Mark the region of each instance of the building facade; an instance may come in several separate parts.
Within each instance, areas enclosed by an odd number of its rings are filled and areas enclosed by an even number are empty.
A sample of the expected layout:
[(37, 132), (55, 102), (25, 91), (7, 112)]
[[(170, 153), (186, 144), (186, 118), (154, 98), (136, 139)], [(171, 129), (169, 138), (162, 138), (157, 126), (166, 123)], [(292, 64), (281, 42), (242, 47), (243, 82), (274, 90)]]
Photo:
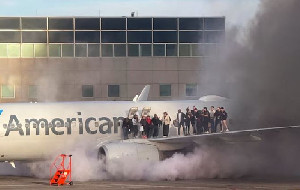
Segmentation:
[(151, 85), (149, 100), (192, 99), (198, 98), (201, 93), (199, 87), (199, 78), (204, 61), (208, 57), (216, 56), (219, 47), (224, 43), (225, 29), (225, 17), (199, 17), (195, 18), (155, 17), (51, 17), (0, 17), (0, 75), (1, 93), (0, 102), (61, 101), (106, 100), (130, 100), (147, 84)]

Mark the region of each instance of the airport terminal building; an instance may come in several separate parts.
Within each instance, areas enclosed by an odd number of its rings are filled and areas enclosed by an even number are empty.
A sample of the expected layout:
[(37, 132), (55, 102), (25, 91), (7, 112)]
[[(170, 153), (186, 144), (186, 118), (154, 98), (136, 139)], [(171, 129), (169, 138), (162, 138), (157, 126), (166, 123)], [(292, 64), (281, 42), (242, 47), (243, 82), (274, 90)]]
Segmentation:
[(149, 100), (193, 99), (198, 98), (201, 94), (199, 87), (199, 80), (204, 60), (209, 57), (217, 56), (218, 48), (224, 43), (225, 29), (225, 17), (99, 17), (0, 17), (0, 77), (1, 93), (0, 102), (28, 102), (35, 101), (39, 102), (50, 101), (121, 100), (132, 100), (136, 93), (141, 91), (145, 84), (150, 84), (151, 88), (149, 96)]

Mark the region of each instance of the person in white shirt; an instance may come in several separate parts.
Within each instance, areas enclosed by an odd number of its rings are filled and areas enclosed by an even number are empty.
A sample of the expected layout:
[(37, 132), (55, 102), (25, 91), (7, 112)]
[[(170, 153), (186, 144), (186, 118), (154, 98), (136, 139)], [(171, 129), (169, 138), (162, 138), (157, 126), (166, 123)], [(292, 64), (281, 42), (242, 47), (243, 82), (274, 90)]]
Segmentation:
[(210, 115), (210, 119), (209, 124), (210, 122), (211, 133), (216, 133), (215, 120), (215, 112), (216, 112), (214, 108), (214, 106), (211, 106), (209, 113)]

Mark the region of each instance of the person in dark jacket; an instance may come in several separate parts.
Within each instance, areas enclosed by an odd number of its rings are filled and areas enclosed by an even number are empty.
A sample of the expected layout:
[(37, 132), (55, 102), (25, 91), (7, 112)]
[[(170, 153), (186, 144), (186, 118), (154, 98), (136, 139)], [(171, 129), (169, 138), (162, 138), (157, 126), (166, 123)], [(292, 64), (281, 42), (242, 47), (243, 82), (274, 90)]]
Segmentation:
[(146, 129), (147, 123), (145, 115), (144, 117), (143, 115), (141, 121), (140, 119), (140, 124), (143, 129), (143, 131), (141, 131), (141, 134), (142, 138), (146, 138), (147, 137), (146, 134)]
[(182, 111), (181, 113), (181, 109), (179, 109), (177, 114), (178, 128), (178, 135), (180, 135), (180, 130), (182, 126), (183, 128), (183, 132), (185, 135), (185, 124), (184, 126), (185, 115)]
[(122, 127), (123, 131), (123, 134), (124, 140), (128, 139), (128, 133), (130, 125), (130, 121), (128, 117), (127, 117), (123, 119)]
[(196, 117), (197, 109), (194, 105), (193, 110), (191, 110), (191, 124), (193, 129), (193, 133), (195, 136), (196, 132)]
[(203, 122), (202, 113), (201, 112), (203, 111), (199, 110), (198, 111), (196, 119), (196, 129), (197, 135), (204, 133), (203, 132), (203, 127), (202, 120)]
[(161, 125), (161, 122), (158, 117), (157, 114), (154, 114), (154, 117), (152, 118), (153, 130), (153, 138), (159, 137), (158, 136), (158, 127), (160, 123)]
[(220, 107), (218, 107), (215, 113), (216, 114), (214, 114), (216, 119), (215, 120), (215, 128), (217, 132), (218, 126), (219, 124), (220, 126), (220, 131), (222, 131), (221, 115), (221, 112)]
[(221, 118), (222, 128), (222, 132), (228, 132), (229, 130), (227, 124), (227, 119), (228, 115), (226, 111), (225, 112), (225, 108), (221, 107)]
[(186, 131), (185, 135), (190, 135), (190, 131), (191, 119), (191, 113), (189, 112), (187, 113), (186, 114), (185, 121)]
[(146, 130), (145, 128), (147, 138), (148, 138), (152, 137), (153, 133), (152, 121), (149, 115), (148, 115), (146, 119), (147, 124), (146, 125)]
[(203, 118), (202, 124), (204, 129), (204, 133), (209, 133), (208, 124), (210, 119), (210, 115), (207, 109), (207, 107), (204, 107), (202, 111), (202, 120)]

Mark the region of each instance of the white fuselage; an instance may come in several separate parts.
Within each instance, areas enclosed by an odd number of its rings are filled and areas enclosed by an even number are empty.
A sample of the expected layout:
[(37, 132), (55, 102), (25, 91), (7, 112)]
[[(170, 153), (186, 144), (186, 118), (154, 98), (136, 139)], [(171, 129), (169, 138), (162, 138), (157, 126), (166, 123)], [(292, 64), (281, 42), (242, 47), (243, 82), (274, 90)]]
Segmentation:
[(204, 102), (196, 100), (197, 101), (155, 101), (133, 102), (125, 101), (95, 102), (73, 102), (51, 103), (15, 103), (1, 104), (0, 109), (4, 110), (0, 118), (0, 161), (8, 161), (21, 160), (32, 161), (46, 158), (54, 153), (66, 152), (71, 147), (78, 146), (83, 142), (90, 142), (95, 145), (100, 141), (108, 141), (121, 139), (121, 130), (118, 122), (128, 115), (130, 108), (138, 108), (139, 115), (145, 107), (151, 108), (150, 114), (152, 117), (155, 113), (161, 118), (164, 111), (168, 112), (172, 119), (176, 119), (176, 114), (178, 109), (182, 109), (184, 113), (187, 107), (192, 108), (194, 105), (199, 108), (205, 106), (210, 107), (211, 105), (218, 106), (227, 106), (222, 102)]

